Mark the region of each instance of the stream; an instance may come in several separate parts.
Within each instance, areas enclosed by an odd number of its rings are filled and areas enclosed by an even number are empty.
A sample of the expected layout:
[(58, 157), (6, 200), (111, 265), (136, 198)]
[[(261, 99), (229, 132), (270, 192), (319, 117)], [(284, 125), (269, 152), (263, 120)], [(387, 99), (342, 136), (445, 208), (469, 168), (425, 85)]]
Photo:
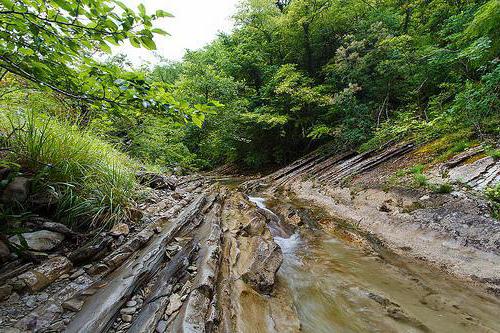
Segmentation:
[(500, 301), (477, 287), (459, 280), (425, 263), (398, 255), (362, 234), (353, 232), (366, 242), (356, 242), (341, 236), (344, 228), (353, 233), (352, 227), (332, 220), (329, 224), (335, 224), (334, 231), (319, 226), (319, 222), (324, 223), (327, 218), (310, 207), (296, 206), (305, 218), (305, 224), (290, 234), (286, 226), (280, 225), (280, 218), (272, 211), (273, 205), (268, 207), (266, 199), (258, 197), (249, 197), (252, 202), (272, 216), (270, 230), (283, 252), (284, 260), (278, 272), (278, 278), (287, 286), (296, 308), (303, 332), (319, 333), (346, 332), (500, 332)]

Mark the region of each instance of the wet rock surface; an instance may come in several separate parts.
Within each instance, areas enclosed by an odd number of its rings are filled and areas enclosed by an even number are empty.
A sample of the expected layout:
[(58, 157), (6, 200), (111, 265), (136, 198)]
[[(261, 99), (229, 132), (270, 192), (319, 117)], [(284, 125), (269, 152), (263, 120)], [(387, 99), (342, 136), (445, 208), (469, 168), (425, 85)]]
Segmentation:
[(46, 230), (42, 230), (29, 233), (25, 233), (18, 235), (10, 237), (9, 241), (21, 247), (23, 247), (25, 243), (29, 249), (37, 251), (48, 251), (53, 249), (59, 245), (63, 241), (65, 237), (63, 234), (57, 232)]

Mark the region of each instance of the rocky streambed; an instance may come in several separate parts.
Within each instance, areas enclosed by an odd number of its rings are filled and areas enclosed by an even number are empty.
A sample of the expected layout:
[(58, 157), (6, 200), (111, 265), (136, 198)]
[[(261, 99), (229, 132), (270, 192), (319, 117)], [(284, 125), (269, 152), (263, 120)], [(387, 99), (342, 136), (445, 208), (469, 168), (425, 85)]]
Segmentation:
[(333, 217), (323, 210), (309, 204), (294, 200), (272, 198), (268, 201), (258, 198), (249, 198), (263, 209), (272, 214), (267, 205), (277, 212), (276, 218), (294, 227), (293, 233), (287, 235), (279, 231), (275, 233), (275, 240), (282, 248), (284, 259), (276, 278), (292, 297), (302, 332), (500, 332), (500, 323), (497, 319), (500, 308), (500, 300), (489, 294), (481, 287), (470, 285), (420, 261), (398, 255), (382, 244), (377, 238), (362, 231), (347, 222)]
[[(376, 189), (366, 189), (353, 193), (342, 184), (322, 183), (318, 178), (331, 181), (368, 173), (375, 167), (407, 153), (412, 147), (406, 146), (371, 156), (310, 156), (264, 179), (244, 183), (241, 190), (229, 179), (220, 183), (216, 177), (193, 176), (149, 186), (154, 187), (148, 200), (137, 207), (140, 222), (128, 222), (116, 226), (93, 241), (63, 251), (61, 241), (38, 262), (18, 262), (0, 270), (0, 332), (302, 332), (500, 332), (500, 302), (495, 293), (498, 281), (494, 279), (498, 266), (484, 267), (486, 262), (495, 263), (495, 224), (483, 224), (489, 239), (478, 230), (474, 233), (455, 233), (455, 248), (444, 230), (456, 231), (456, 224), (465, 225), (475, 216), (490, 221), (478, 203), (464, 194), (422, 199), (422, 193), (382, 193)], [(471, 266), (463, 268), (479, 275), (462, 279), (449, 274), (455, 272), (437, 261), (429, 266), (429, 255), (415, 256), (416, 243), (411, 235), (419, 231), (421, 244), (438, 244), (433, 249), (440, 252), (445, 243), (454, 263), (461, 262)], [(435, 224), (434, 214), (447, 215), (450, 209), (439, 206), (462, 207), (445, 224)], [(495, 179), (491, 163), (484, 163), (487, 180), (472, 177), (480, 185)], [(43, 229), (61, 234), (65, 231), (46, 223)], [(303, 174), (318, 168), (314, 178)], [(466, 245), (460, 245), (460, 239), (476, 240)], [(426, 199), (435, 203), (442, 199), (442, 204), (427, 205)], [(409, 236), (397, 240), (404, 230)], [(428, 221), (424, 228), (415, 221)], [(415, 207), (403, 213), (404, 207)], [(434, 235), (428, 232), (433, 225)]]

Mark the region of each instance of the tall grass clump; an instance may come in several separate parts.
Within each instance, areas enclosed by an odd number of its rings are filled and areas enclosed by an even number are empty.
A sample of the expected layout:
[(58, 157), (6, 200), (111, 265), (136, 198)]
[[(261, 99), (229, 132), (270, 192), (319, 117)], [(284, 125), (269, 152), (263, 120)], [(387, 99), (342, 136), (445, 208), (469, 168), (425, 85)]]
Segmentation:
[(6, 111), (0, 111), (1, 146), (7, 148), (7, 152), (2, 159), (19, 164), (24, 173), (32, 175), (32, 190), (42, 192), (52, 191), (58, 198), (56, 218), (76, 227), (102, 227), (123, 218), (127, 207), (131, 202), (136, 184), (135, 172), (137, 165), (131, 159), (91, 133), (65, 121), (57, 120), (41, 113), (25, 112), (10, 113)]

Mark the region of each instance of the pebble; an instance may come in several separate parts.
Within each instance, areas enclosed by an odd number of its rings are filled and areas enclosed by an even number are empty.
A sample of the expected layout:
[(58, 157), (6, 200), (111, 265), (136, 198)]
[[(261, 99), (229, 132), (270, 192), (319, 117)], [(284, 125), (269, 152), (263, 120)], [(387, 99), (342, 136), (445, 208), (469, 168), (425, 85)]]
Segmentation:
[(126, 304), (126, 307), (135, 307), (137, 305), (137, 301), (133, 300), (132, 301), (128, 301)]
[(176, 294), (171, 295), (169, 300), (169, 304), (168, 305), (165, 313), (170, 316), (171, 314), (175, 312), (182, 306), (182, 302), (180, 298), (181, 298), (179, 294), (175, 293)]
[(161, 333), (165, 332), (167, 327), (167, 322), (164, 320), (160, 320), (157, 325), (156, 330), (156, 332)]
[(120, 311), (121, 314), (134, 314), (136, 311), (136, 307), (125, 307), (127, 308), (122, 308)]
[(62, 308), (69, 311), (76, 312), (80, 311), (83, 306), (85, 300), (76, 298), (72, 298), (62, 303)]
[(421, 201), (425, 200), (429, 200), (430, 198), (430, 196), (429, 195), (425, 195), (421, 197), (420, 200), (423, 200)]
[(168, 245), (166, 248), (167, 251), (176, 251), (181, 247), (177, 244), (170, 244), (172, 245)]
[(124, 322), (131, 322), (132, 320), (132, 316), (128, 314), (122, 314), (122, 316), (121, 317)]

